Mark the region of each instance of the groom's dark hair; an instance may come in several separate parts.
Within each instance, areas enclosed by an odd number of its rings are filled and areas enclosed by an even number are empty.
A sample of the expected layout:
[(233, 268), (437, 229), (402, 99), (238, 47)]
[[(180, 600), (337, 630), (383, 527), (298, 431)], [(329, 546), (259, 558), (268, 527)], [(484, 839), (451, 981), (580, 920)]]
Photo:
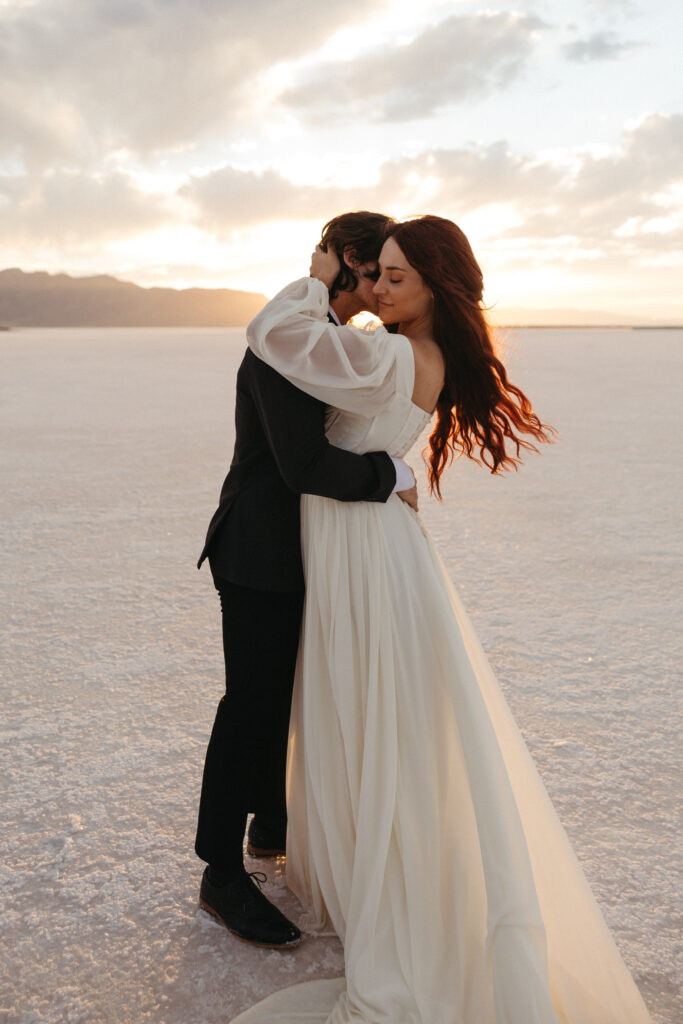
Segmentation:
[(379, 213), (367, 211), (354, 211), (336, 216), (327, 222), (322, 231), (320, 243), (325, 252), (330, 245), (336, 253), (341, 263), (341, 269), (330, 290), (330, 298), (334, 299), (341, 291), (353, 291), (358, 283), (358, 275), (344, 261), (344, 253), (350, 249), (360, 264), (371, 262), (377, 260), (387, 235), (388, 228), (395, 223), (395, 219)]

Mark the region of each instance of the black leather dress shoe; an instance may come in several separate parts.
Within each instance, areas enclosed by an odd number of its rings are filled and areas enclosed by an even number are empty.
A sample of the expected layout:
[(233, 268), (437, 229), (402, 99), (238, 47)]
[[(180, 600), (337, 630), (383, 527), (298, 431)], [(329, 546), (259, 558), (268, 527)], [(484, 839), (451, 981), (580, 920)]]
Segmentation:
[(257, 816), (253, 816), (249, 825), (247, 836), (247, 851), (250, 856), (257, 857), (284, 857), (286, 853), (286, 824), (277, 827), (261, 822)]
[(225, 886), (217, 887), (210, 880), (208, 867), (204, 872), (201, 883), (199, 901), (200, 906), (224, 925), (233, 935), (251, 944), (269, 948), (290, 949), (299, 945), (302, 936), (300, 930), (281, 913), (260, 891), (260, 885), (266, 881), (266, 876), (258, 872), (240, 874)]

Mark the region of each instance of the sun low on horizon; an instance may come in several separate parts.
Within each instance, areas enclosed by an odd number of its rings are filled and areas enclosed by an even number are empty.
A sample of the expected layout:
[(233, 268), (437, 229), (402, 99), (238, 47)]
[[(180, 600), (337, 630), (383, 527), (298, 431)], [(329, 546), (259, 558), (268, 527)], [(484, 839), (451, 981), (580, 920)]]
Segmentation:
[(542, 0), (510, 6), (428, 0), (417, 8), (399, 0), (368, 5), (261, 0), (257, 3), (84, 3), (80, 0), (2, 0), (0, 6), (0, 77), (5, 102), (0, 107), (0, 266), (85, 275), (105, 273), (143, 285), (224, 287), (270, 294), (304, 273), (324, 221), (347, 209), (377, 209), (399, 218), (429, 212), (452, 218), (465, 230), (485, 273), (487, 303), (496, 309), (599, 310), (650, 320), (683, 320), (680, 274), (683, 263), (683, 132), (677, 52), (681, 14), (662, 0), (649, 4), (635, 0)]

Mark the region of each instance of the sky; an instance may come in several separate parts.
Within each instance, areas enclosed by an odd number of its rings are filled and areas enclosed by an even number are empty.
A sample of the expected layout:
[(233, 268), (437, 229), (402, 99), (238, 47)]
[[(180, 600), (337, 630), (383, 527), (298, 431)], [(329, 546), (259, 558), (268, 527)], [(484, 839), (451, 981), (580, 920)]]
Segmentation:
[(510, 5), (434, 0), (172, 0), (0, 0), (0, 266), (84, 275), (107, 273), (144, 285), (231, 287), (272, 294), (289, 281), (304, 274), (323, 222), (346, 209), (376, 209), (400, 218), (428, 212), (452, 218), (466, 231), (485, 274), (485, 302), (501, 312), (509, 308), (604, 310), (637, 318), (683, 322), (683, 75), (680, 70), (683, 6), (670, 0), (527, 0)]

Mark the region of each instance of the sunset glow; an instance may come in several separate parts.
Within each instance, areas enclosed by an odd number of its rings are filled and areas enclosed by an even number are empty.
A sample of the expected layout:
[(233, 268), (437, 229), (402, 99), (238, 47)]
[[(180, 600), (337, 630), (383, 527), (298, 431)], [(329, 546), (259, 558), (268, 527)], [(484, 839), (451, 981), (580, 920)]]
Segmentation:
[[(410, 4), (394, 0), (359, 9), (337, 0), (325, 6), (304, 4), (293, 21), (285, 0), (265, 0), (258, 17), (239, 4), (142, 4), (133, 16), (124, 5), (64, 3), (36, 0), (31, 4), (6, 0), (0, 5), (0, 78), (7, 106), (0, 108), (0, 211), (3, 220), (0, 265), (84, 275), (105, 272), (143, 284), (224, 286), (272, 293), (305, 270), (323, 221), (345, 209), (372, 208), (401, 217), (429, 211), (453, 218), (470, 236), (485, 273), (488, 300), (503, 307), (600, 309), (647, 319), (683, 320), (680, 292), (683, 141), (674, 23), (681, 15), (662, 0), (652, 4), (550, 0), (484, 9), (472, 2)], [(130, 65), (131, 49), (151, 57)]]

